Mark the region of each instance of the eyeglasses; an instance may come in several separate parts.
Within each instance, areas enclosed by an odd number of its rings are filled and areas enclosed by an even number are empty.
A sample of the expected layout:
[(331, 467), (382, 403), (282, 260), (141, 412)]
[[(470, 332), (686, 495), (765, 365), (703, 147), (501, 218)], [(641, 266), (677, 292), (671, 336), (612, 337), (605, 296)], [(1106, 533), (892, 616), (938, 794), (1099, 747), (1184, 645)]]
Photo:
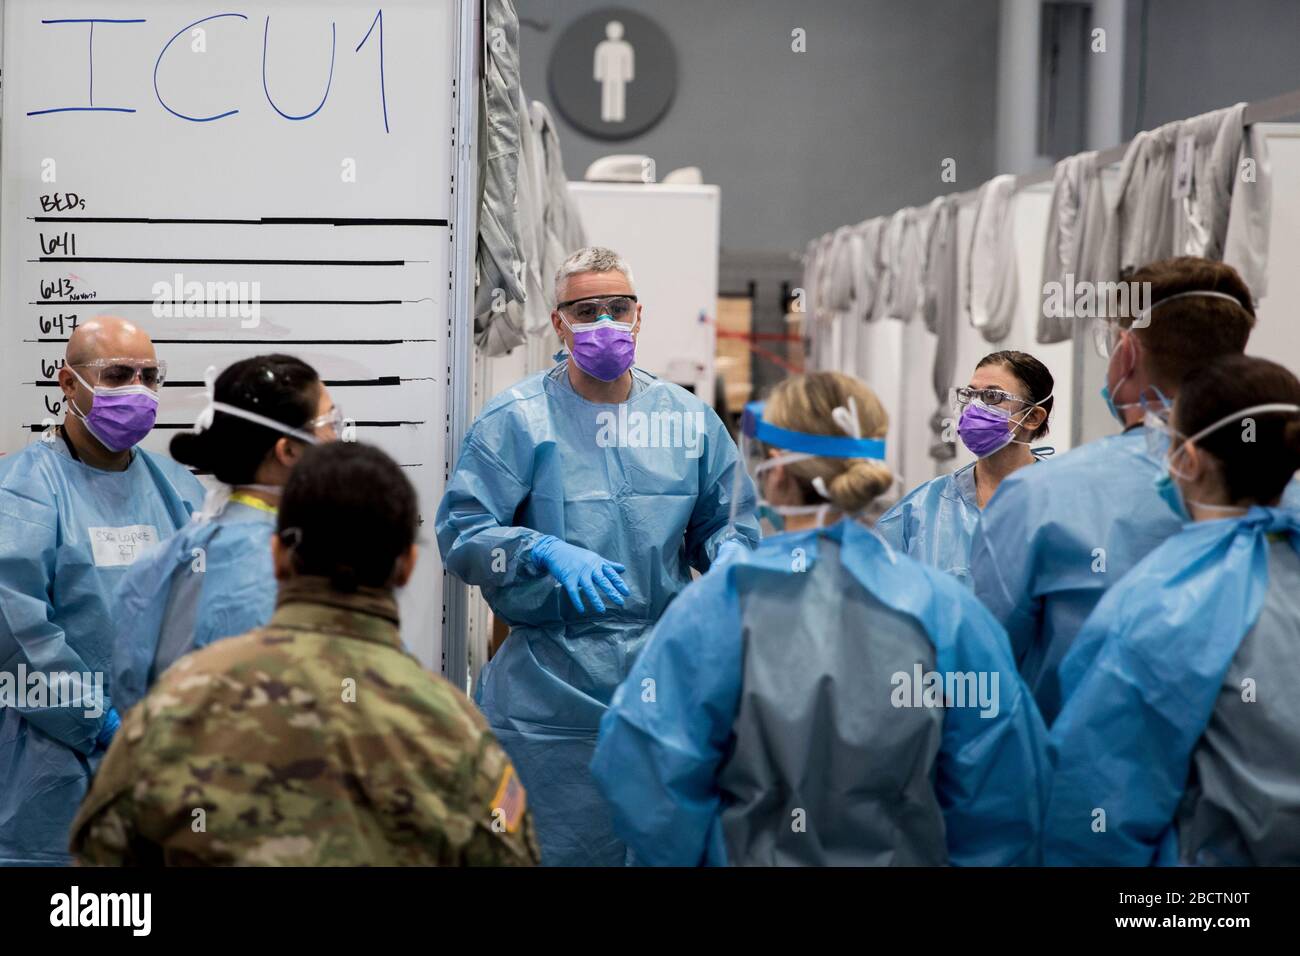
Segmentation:
[(146, 387), (156, 390), (165, 383), (167, 366), (165, 361), (144, 361), (127, 358), (101, 358), (79, 363), (75, 363), (73, 367), (97, 370), (93, 384), (101, 387), (116, 388), (133, 384), (138, 376), (140, 380)]
[(636, 295), (621, 295), (609, 297), (588, 297), (557, 303), (557, 310), (563, 311), (579, 323), (594, 323), (606, 314), (616, 322), (627, 322), (631, 320), (637, 300)]
[(328, 412), (309, 421), (305, 425), (305, 430), (314, 431), (328, 426), (330, 430), (336, 437), (341, 434), (345, 418), (340, 408), (336, 406)]
[(1100, 357), (1109, 359), (1117, 348), (1123, 331), (1122, 327), (1113, 318), (1095, 318), (1092, 324), (1093, 343), (1097, 352)]
[(954, 389), (955, 404), (962, 409), (973, 401), (978, 400), (989, 406), (997, 406), (1007, 401), (1014, 401), (1021, 404), (1029, 405), (1033, 403), (1000, 389), (992, 388), (975, 388), (964, 386)]

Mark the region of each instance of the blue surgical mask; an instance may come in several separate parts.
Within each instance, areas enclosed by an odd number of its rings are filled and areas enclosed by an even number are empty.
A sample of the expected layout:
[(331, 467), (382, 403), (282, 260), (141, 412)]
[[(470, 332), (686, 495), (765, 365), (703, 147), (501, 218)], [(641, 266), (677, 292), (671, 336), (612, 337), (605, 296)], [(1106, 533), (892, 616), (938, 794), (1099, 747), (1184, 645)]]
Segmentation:
[(766, 520), (777, 533), (783, 532), (785, 528), (785, 517), (776, 508), (766, 502), (763, 502), (758, 505), (757, 512), (757, 517), (761, 520)]
[(1122, 424), (1123, 420), (1119, 411), (1114, 401), (1108, 384), (1104, 384), (1100, 391), (1101, 396), (1111, 416)]
[[(1114, 394), (1108, 384), (1110, 369), (1108, 364), (1105, 380), (1101, 390), (1101, 396), (1113, 418), (1123, 426), (1127, 425), (1120, 406), (1115, 401)], [(1120, 377), (1115, 387), (1117, 392), (1133, 374), (1133, 368)], [(1111, 357), (1112, 362), (1118, 352), (1114, 351)], [(1126, 403), (1123, 408), (1134, 407), (1130, 404)]]
[(1174, 512), (1183, 523), (1191, 522), (1193, 518), (1187, 508), (1181, 492), (1167, 468), (1154, 480), (1154, 485), (1159, 496)]

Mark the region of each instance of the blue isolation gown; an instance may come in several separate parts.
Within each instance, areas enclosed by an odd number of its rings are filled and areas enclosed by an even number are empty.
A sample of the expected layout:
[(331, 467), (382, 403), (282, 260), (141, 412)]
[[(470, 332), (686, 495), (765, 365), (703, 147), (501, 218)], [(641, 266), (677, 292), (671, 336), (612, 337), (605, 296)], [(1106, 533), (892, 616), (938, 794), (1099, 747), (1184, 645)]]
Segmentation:
[[(706, 571), (722, 542), (737, 533), (753, 544), (759, 539), (752, 482), (741, 472), (736, 447), (716, 413), (687, 391), (635, 368), (632, 394), (623, 405), (589, 403), (573, 390), (563, 362), (504, 391), (490, 402), (470, 428), (436, 517), (439, 545), (447, 570), (480, 589), (494, 612), (511, 625), (509, 637), (481, 674), (475, 697), (522, 778), (534, 813), (545, 864), (557, 865), (623, 865), (627, 851), (614, 832), (611, 816), (588, 771), (602, 714), (641, 649), (652, 625), (691, 579), (691, 568)], [(532, 559), (532, 547), (546, 533), (627, 566), (625, 607), (609, 605), (606, 614), (576, 611), (560, 584)], [(739, 488), (737, 528), (728, 530), (733, 493)]]

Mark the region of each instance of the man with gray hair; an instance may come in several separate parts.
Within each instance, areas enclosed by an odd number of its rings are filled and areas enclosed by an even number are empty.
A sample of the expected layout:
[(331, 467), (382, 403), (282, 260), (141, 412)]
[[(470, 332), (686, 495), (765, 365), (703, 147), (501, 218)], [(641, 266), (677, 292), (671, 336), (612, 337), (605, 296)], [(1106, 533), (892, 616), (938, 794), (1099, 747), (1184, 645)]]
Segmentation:
[(567, 359), (495, 396), (469, 430), (437, 515), (438, 542), (447, 570), (480, 589), (495, 613), (511, 626), (510, 635), (480, 677), (475, 697), (523, 780), (535, 812), (544, 863), (554, 865), (620, 865), (627, 861), (625, 847), (613, 832), (612, 817), (589, 772), (601, 717), (658, 618), (696, 570), (704, 572), (730, 549), (755, 545), (759, 537), (754, 489), (739, 463), (737, 449), (716, 413), (695, 396), (632, 365), (643, 315), (628, 264), (610, 249), (589, 246), (570, 255), (557, 272), (552, 326), (569, 353)]

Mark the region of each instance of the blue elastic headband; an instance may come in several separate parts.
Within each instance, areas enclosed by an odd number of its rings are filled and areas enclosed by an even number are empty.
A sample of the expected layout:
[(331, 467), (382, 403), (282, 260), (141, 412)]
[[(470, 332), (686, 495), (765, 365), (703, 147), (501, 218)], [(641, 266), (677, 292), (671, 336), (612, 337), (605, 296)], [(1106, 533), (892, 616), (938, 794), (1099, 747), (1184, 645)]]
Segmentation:
[(870, 438), (859, 439), (846, 436), (839, 436), (804, 433), (781, 428), (763, 420), (762, 413), (766, 402), (756, 401), (745, 404), (742, 420), (742, 429), (745, 435), (781, 449), (823, 457), (846, 458), (859, 458), (884, 460), (886, 448), (885, 440)]

